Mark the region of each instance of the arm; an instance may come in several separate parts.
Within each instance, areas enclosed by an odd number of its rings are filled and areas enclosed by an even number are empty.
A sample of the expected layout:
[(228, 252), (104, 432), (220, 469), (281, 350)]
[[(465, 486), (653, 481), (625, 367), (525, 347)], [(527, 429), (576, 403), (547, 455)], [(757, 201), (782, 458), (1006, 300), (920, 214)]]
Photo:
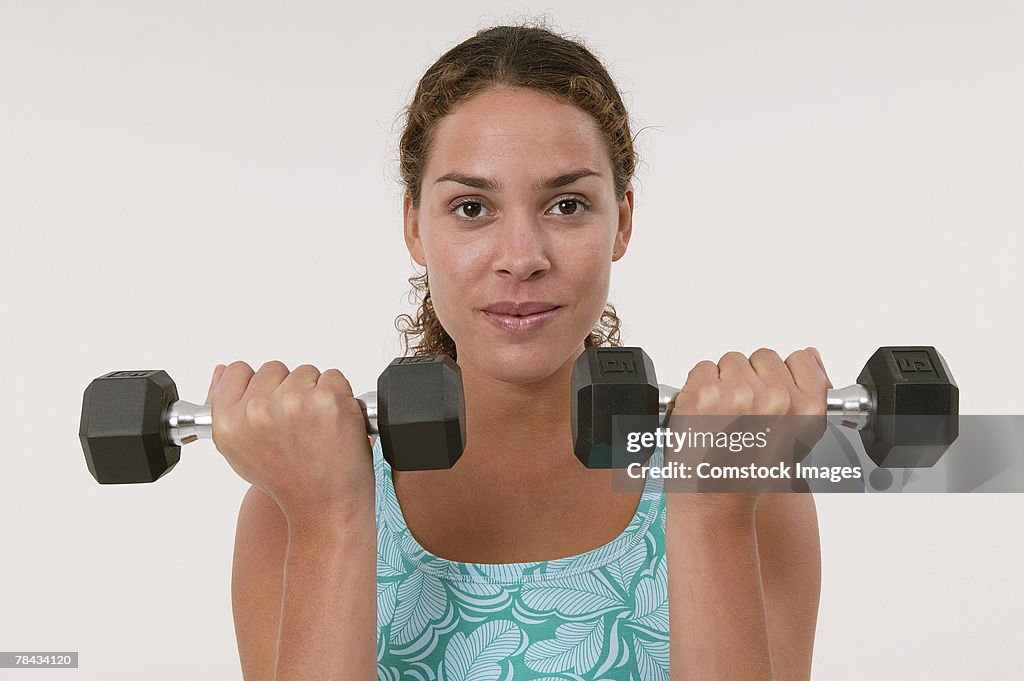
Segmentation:
[(232, 598), (242, 671), (246, 681), (300, 679), (369, 679), (375, 675), (376, 562), (376, 535), (372, 501), (347, 514), (323, 513), (304, 522), (288, 521), (275, 502), (254, 486), (244, 498), (238, 522), (232, 584)]
[(690, 502), (691, 493), (667, 494), (666, 552), (668, 564), (669, 617), (670, 623), (670, 668), (673, 681), (731, 681), (738, 678), (747, 681), (774, 681), (771, 659), (764, 594), (761, 582), (756, 533), (753, 518), (748, 521), (725, 522), (710, 517), (706, 509)]
[(685, 494), (667, 495), (668, 516), (666, 538), (669, 566), (670, 630), (681, 634), (670, 637), (672, 679), (774, 679), (792, 681), (809, 679), (820, 586), (820, 553), (817, 521), (813, 498), (811, 494), (781, 493), (761, 495), (753, 523), (709, 523), (700, 510), (689, 504)]
[(819, 531), (813, 494), (808, 492), (764, 494), (759, 499), (755, 518), (760, 564), (772, 659), (776, 679), (783, 681), (810, 680), (812, 656), (821, 586), (821, 564)]
[[(808, 678), (820, 582), (820, 560), (816, 516), (810, 494), (774, 492), (764, 496), (770, 485), (759, 480), (739, 493), (680, 493), (667, 495), (666, 549), (669, 566), (670, 661), (673, 679), (791, 681)], [(827, 389), (832, 387), (816, 348), (791, 353), (784, 363), (776, 352), (762, 347), (747, 358), (739, 352), (728, 352), (716, 363), (705, 360), (695, 365), (675, 400), (671, 415), (718, 416), (730, 420), (739, 415), (812, 416), (817, 418), (794, 420), (773, 437), (773, 445), (754, 455), (763, 462), (790, 461), (819, 440), (824, 430)]]
[(287, 523), (285, 517), (276, 503), (256, 486), (251, 486), (242, 501), (236, 528), (231, 589), (236, 636), (243, 678), (247, 681), (273, 681), (275, 674), (278, 635), (283, 588), (284, 566), (288, 544)]

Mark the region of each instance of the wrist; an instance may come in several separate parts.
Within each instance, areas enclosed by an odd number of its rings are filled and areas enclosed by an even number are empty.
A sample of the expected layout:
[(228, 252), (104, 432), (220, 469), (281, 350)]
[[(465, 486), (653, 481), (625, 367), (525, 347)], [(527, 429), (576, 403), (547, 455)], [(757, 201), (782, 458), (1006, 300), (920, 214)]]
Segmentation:
[(368, 528), (375, 532), (375, 495), (371, 493), (328, 504), (309, 504), (292, 507), (284, 512), (290, 536), (311, 536), (322, 535), (339, 536), (347, 532)]

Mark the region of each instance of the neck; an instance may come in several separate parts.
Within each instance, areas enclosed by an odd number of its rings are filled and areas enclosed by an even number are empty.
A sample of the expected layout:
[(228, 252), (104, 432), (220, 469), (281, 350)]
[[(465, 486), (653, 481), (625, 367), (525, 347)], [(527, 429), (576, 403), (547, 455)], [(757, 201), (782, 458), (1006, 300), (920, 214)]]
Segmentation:
[(570, 388), (573, 362), (583, 350), (582, 346), (553, 374), (539, 381), (527, 383), (507, 383), (485, 374), (470, 362), (460, 363), (466, 402), (467, 446), (461, 458), (472, 467), (511, 472), (527, 470), (533, 472), (552, 471), (581, 465), (573, 452), (570, 419)]

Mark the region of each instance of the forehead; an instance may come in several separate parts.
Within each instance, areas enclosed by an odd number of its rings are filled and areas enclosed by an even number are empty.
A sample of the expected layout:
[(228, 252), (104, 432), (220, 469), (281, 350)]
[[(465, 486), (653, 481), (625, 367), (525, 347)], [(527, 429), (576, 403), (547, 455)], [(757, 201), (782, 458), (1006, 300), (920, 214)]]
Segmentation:
[(595, 120), (587, 113), (576, 106), (535, 90), (520, 88), (495, 88), (478, 94), (460, 103), (437, 123), (425, 174), (428, 179), (452, 170), (492, 172), (513, 164), (541, 175), (539, 168), (588, 166), (609, 174), (611, 164), (601, 132)]

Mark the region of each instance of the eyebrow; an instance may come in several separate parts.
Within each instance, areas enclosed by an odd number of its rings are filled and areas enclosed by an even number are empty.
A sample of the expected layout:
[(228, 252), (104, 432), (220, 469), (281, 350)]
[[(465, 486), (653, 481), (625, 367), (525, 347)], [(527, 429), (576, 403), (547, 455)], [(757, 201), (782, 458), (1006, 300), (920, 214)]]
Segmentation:
[[(500, 183), (491, 178), (479, 177), (460, 172), (451, 172), (443, 175), (435, 180), (435, 184), (444, 181), (456, 182), (485, 191), (500, 192), (502, 188)], [(584, 177), (593, 176), (601, 177), (600, 173), (588, 168), (580, 168), (570, 172), (550, 178), (532, 185), (531, 189), (535, 191), (560, 187), (570, 184)]]

